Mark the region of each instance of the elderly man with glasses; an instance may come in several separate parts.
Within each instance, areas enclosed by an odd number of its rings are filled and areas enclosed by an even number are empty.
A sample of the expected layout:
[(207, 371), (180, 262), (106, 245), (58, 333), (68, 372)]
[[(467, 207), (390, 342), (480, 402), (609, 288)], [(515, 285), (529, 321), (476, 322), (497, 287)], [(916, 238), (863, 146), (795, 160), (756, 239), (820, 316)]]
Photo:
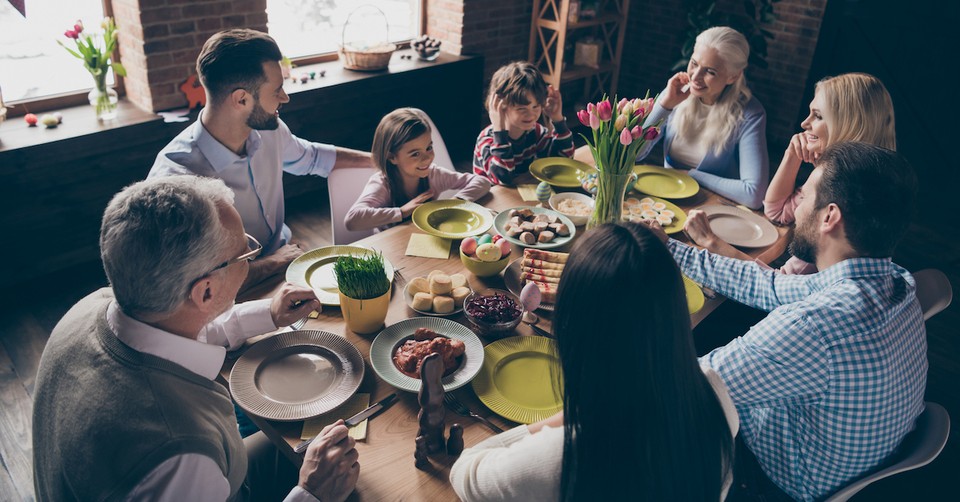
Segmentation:
[(38, 500), (162, 499), (167, 500), (276, 500), (287, 494), (287, 500), (344, 500), (353, 490), (359, 473), (358, 454), (343, 422), (328, 426), (308, 450), (298, 477), (297, 468), (279, 456), (261, 432), (241, 440), (228, 390), (215, 381), (227, 351), (240, 345), (248, 338), (290, 324), (320, 306), (312, 291), (287, 284), (271, 299), (233, 304), (252, 260), (261, 250), (260, 244), (246, 233), (233, 203), (233, 192), (219, 180), (189, 176), (149, 179), (124, 189), (109, 203), (103, 218), (100, 242), (102, 261), (111, 286), (92, 293), (72, 308), (54, 329), (42, 355), (36, 383), (33, 424), (35, 488)]

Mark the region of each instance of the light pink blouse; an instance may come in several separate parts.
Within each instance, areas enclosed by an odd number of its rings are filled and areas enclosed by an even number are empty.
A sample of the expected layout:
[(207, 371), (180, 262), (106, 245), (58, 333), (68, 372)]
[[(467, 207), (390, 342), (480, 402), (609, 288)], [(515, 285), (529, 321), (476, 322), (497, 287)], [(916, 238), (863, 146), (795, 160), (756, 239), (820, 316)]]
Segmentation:
[[(765, 200), (764, 205), (764, 212), (768, 219), (777, 223), (786, 225), (794, 223), (796, 219), (795, 212), (801, 200), (799, 188), (787, 197), (769, 204)], [(804, 261), (792, 255), (787, 262), (777, 271), (787, 275), (803, 275), (815, 273), (818, 271), (815, 265)], [(764, 267), (769, 268), (768, 266), (758, 261)]]
[[(355, 231), (386, 227), (402, 222), (401, 208), (394, 206), (387, 179), (382, 173), (378, 172), (370, 177), (360, 196), (350, 209), (345, 218), (346, 230)], [(447, 190), (459, 190), (453, 197), (465, 200), (474, 201), (489, 192), (491, 186), (489, 181), (477, 175), (440, 168), (435, 164), (430, 167), (428, 178), (430, 189), (436, 196)]]

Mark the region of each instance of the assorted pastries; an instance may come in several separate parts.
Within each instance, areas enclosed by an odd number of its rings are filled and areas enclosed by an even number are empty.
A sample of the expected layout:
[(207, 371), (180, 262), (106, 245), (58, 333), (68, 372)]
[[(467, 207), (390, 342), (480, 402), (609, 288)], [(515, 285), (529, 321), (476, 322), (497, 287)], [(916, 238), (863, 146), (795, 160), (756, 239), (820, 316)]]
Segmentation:
[(666, 204), (647, 197), (640, 199), (629, 197), (623, 201), (623, 219), (635, 222), (646, 219), (652, 220), (656, 220), (661, 226), (665, 227), (672, 224), (676, 216), (674, 211), (667, 209)]
[(541, 292), (541, 301), (547, 303), (555, 303), (557, 290), (562, 273), (570, 253), (553, 252), (526, 248), (521, 266), (520, 280), (522, 284), (534, 283)]
[(566, 224), (562, 223), (555, 214), (534, 213), (531, 208), (521, 208), (519, 209), (511, 209), (508, 214), (508, 220), (504, 227), (504, 231), (507, 236), (518, 240), (526, 245), (533, 245), (539, 243), (550, 243), (557, 237), (565, 237), (571, 235), (571, 230)]
[(431, 312), (439, 314), (449, 314), (462, 307), (464, 299), (471, 293), (468, 281), (463, 274), (454, 274), (450, 275), (438, 270), (434, 270), (425, 277), (418, 277), (411, 280), (407, 287), (408, 294), (412, 296), (411, 306), (416, 310), (424, 312)]

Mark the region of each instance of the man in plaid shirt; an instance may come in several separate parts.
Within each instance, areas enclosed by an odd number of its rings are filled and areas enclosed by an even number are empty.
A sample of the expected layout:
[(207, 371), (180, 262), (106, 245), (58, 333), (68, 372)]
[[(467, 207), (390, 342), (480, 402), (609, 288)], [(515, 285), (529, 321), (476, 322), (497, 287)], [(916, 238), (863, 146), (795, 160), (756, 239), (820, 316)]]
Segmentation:
[(821, 272), (809, 276), (780, 274), (747, 261), (726, 258), (670, 240), (668, 246), (685, 275), (734, 300), (771, 313), (742, 336), (700, 358), (701, 363), (716, 370), (727, 385), (740, 415), (742, 438), (770, 480), (791, 497), (800, 500), (819, 500), (883, 464), (891, 456), (923, 410), (927, 368), (925, 329), (912, 275), (891, 261), (892, 252), (909, 224), (917, 188), (916, 178), (910, 165), (894, 152), (862, 143), (841, 143), (826, 150), (803, 188), (791, 254), (816, 265)]

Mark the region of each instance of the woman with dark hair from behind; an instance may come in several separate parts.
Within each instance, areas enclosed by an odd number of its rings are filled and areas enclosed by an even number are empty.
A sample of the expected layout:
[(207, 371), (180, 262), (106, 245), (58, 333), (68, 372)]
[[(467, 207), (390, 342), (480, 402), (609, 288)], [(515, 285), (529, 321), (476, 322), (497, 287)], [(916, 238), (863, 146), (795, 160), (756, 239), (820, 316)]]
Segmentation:
[(578, 240), (571, 253), (559, 286), (554, 325), (563, 376), (564, 411), (543, 421), (518, 427), (490, 438), (464, 451), (451, 470), (451, 481), (457, 494), (465, 501), (494, 500), (616, 500), (642, 498), (652, 500), (723, 500), (732, 481), (734, 437), (739, 427), (736, 411), (718, 374), (697, 364), (680, 271), (663, 243), (644, 225), (626, 223), (599, 227)]

